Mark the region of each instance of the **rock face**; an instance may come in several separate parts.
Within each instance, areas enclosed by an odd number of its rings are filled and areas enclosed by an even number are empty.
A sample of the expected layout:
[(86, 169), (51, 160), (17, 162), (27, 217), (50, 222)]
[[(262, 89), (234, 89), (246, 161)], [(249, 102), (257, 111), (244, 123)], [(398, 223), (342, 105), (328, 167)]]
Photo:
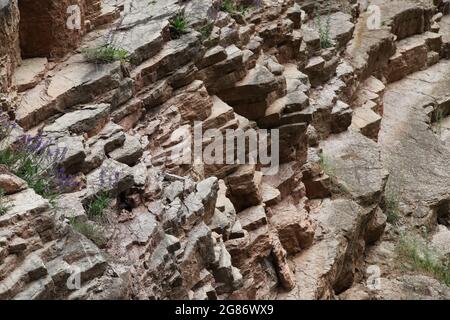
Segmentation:
[[(2, 235), (0, 281), (0, 299), (56, 299), (119, 298), (123, 296), (125, 288), (121, 280), (108, 264), (99, 249), (89, 240), (74, 231), (64, 222), (52, 213), (48, 201), (39, 196), (30, 188), (7, 197), (12, 207), (0, 219), (0, 226)], [(95, 287), (101, 283), (105, 290), (98, 291)]]
[[(169, 1), (43, 0), (39, 6), (29, 0), (0, 0), (0, 299), (408, 299), (448, 299), (450, 295), (441, 274), (413, 266), (401, 249), (407, 235), (421, 236), (443, 265), (449, 260), (450, 176), (447, 166), (450, 161), (450, 49), (448, 3), (428, 0), (374, 1), (382, 21), (359, 1), (256, 1), (231, 1), (247, 7), (244, 13), (224, 13), (216, 0)], [(34, 172), (27, 163), (21, 166), (10, 157), (26, 147), (22, 156), (39, 158)], [(92, 63), (85, 51), (103, 48), (103, 63)], [(170, 21), (183, 13), (188, 27), (179, 33)]]
[[(175, 299), (196, 297), (203, 299), (211, 298), (231, 292), (242, 286), (242, 277), (239, 271), (232, 265), (230, 256), (218, 234), (212, 231), (208, 226), (214, 213), (218, 189), (218, 182), (216, 178), (211, 178), (196, 184), (191, 180), (176, 180), (169, 183), (162, 183), (167, 185), (164, 189), (164, 199), (162, 203), (158, 201), (148, 206), (160, 211), (150, 211), (145, 207), (139, 207), (133, 210), (134, 218), (118, 225), (116, 236), (113, 240), (114, 245), (110, 250), (110, 254), (116, 255), (127, 274), (131, 277), (132, 295), (136, 298), (170, 298)], [(141, 261), (139, 257), (143, 255), (145, 259)], [(156, 221), (160, 219), (161, 224)]]
[(17, 2), (16, 0), (9, 0), (0, 2), (0, 42), (3, 44), (0, 47), (0, 93), (6, 93), (7, 89), (11, 86), (13, 71), (20, 62), (21, 58), (20, 53), (18, 28), (19, 30), (19, 12)]
[(315, 218), (323, 231), (317, 243), (294, 259), (297, 287), (291, 292), (287, 294), (283, 293), (280, 297), (285, 298), (308, 299), (320, 299), (333, 297), (336, 291), (338, 293), (350, 287), (352, 283), (356, 268), (362, 263), (360, 254), (364, 249), (364, 236), (368, 215), (362, 208), (355, 203), (347, 200), (326, 200)]
[[(400, 81), (388, 86), (384, 101), (385, 114), (380, 133), (380, 143), (382, 147), (382, 156), (387, 168), (391, 173), (393, 183), (402, 185), (401, 199), (408, 208), (414, 218), (427, 224), (434, 220), (440, 207), (445, 205), (450, 197), (449, 192), (450, 182), (449, 175), (446, 165), (450, 158), (449, 149), (440, 143), (438, 138), (429, 128), (430, 117), (437, 110), (444, 110), (443, 114), (448, 114), (448, 76), (450, 64), (446, 60), (431, 67), (425, 71), (419, 72)], [(413, 94), (412, 89), (420, 85), (421, 91)], [(424, 154), (422, 150), (428, 150)], [(411, 185), (415, 180), (415, 186)]]
[(93, 1), (82, 0), (74, 1), (44, 1), (41, 6), (36, 7), (35, 2), (27, 0), (19, 0), (20, 17), (20, 44), (23, 58), (46, 57), (52, 58), (64, 56), (70, 49), (75, 49), (81, 42), (81, 37), (86, 31), (87, 12), (92, 16), (99, 15), (101, 10)]

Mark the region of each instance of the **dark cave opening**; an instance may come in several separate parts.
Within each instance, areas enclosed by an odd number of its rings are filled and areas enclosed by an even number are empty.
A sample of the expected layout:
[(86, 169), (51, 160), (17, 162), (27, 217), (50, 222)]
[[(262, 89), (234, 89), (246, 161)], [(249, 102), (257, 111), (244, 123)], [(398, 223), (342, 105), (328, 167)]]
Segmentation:
[(50, 56), (52, 44), (52, 33), (51, 0), (42, 0), (38, 2), (35, 0), (19, 0), (20, 24), (19, 23), (20, 45), (22, 58), (46, 57)]

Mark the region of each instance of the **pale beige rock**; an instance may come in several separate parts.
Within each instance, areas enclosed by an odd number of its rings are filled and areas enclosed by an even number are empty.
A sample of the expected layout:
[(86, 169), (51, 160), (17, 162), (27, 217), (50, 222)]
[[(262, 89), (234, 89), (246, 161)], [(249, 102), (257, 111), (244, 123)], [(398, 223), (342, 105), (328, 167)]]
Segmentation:
[(257, 229), (262, 226), (266, 224), (267, 224), (267, 219), (264, 207), (262, 206), (254, 206), (256, 207), (251, 207), (244, 210), (239, 213), (238, 214), (238, 218), (241, 224), (243, 229), (250, 231)]
[(21, 92), (29, 89), (35, 87), (42, 78), (47, 70), (47, 66), (48, 62), (47, 58), (34, 58), (22, 60), (21, 64), (14, 74), (13, 84), (17, 87), (18, 91)]
[(314, 235), (314, 227), (305, 210), (296, 207), (292, 204), (282, 202), (279, 204), (270, 208), (272, 215), (270, 218), (270, 223), (276, 230), (281, 243), (289, 255), (293, 255), (311, 246)]
[(42, 82), (32, 89), (26, 92), (22, 95), (21, 100), (16, 112), (16, 117), (19, 124), (27, 129), (32, 127), (47, 119), (48, 117), (63, 111), (77, 104), (88, 103), (96, 95), (100, 95), (117, 88), (119, 85), (118, 76), (120, 79), (120, 63), (118, 62), (100, 66), (84, 62), (82, 55), (75, 55), (68, 60), (65, 64), (55, 71), (48, 84)]
[(381, 117), (372, 110), (365, 107), (361, 107), (354, 110), (354, 112), (351, 125), (355, 130), (359, 130), (362, 134), (376, 141), (377, 141), (378, 137), (378, 133), (380, 129)]
[(226, 178), (227, 188), (227, 194), (237, 210), (242, 210), (252, 206), (258, 205), (262, 200), (260, 189), (262, 174), (260, 171), (255, 171), (255, 165), (240, 165), (237, 170)]
[(2, 172), (2, 170), (0, 167), (0, 190), (1, 190), (7, 195), (19, 192), (27, 188), (27, 183), (22, 179), (8, 172)]
[(117, 161), (132, 166), (136, 164), (143, 153), (142, 147), (140, 142), (137, 137), (125, 134), (125, 140), (122, 146), (114, 150), (107, 155)]

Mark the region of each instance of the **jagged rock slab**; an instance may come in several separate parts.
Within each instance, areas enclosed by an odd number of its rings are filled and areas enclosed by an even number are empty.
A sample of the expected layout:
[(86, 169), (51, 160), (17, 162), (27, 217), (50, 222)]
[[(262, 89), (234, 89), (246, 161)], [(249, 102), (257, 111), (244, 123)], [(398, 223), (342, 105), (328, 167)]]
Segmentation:
[(364, 203), (377, 203), (382, 195), (388, 175), (387, 170), (383, 168), (381, 160), (381, 151), (379, 146), (373, 141), (357, 132), (348, 131), (337, 135), (334, 135), (320, 144), (323, 150), (323, 156), (327, 171), (334, 176), (344, 189), (350, 193), (354, 198)]
[(90, 102), (100, 95), (112, 90), (118, 87), (121, 75), (119, 62), (102, 65), (97, 65), (84, 62), (82, 55), (75, 55), (66, 62), (60, 69), (56, 70), (49, 81), (42, 82), (32, 89), (24, 93), (21, 98), (21, 101), (16, 111), (17, 122), (26, 129), (33, 127), (53, 115), (63, 111), (77, 104)]
[(377, 141), (380, 128), (381, 121), (381, 117), (371, 109), (366, 107), (360, 107), (355, 109), (351, 122), (352, 128), (359, 131), (364, 135), (372, 140)]
[(88, 105), (79, 110), (73, 112), (67, 113), (54, 121), (52, 124), (45, 127), (43, 131), (50, 132), (65, 132), (79, 134), (88, 133), (88, 134), (95, 130), (99, 131), (107, 121), (110, 110), (110, 105), (106, 104), (100, 104), (96, 105)]
[(333, 298), (335, 292), (349, 287), (352, 283), (354, 271), (362, 254), (360, 239), (363, 235), (364, 224), (368, 213), (353, 201), (342, 199), (337, 200), (326, 200), (318, 212), (315, 218), (323, 230), (323, 238), (308, 249), (303, 251), (292, 260), (295, 266), (296, 287), (288, 293), (278, 293), (278, 299), (322, 299)]
[(450, 151), (439, 140), (438, 136), (434, 135), (429, 126), (430, 114), (436, 109), (448, 110), (449, 106), (448, 88), (450, 84), (450, 62), (442, 61), (426, 70), (414, 73), (399, 81), (388, 86), (384, 96), (384, 114), (379, 137), (379, 144), (381, 145), (383, 165), (388, 169), (394, 186), (402, 192), (398, 195), (416, 219), (432, 219), (439, 208), (439, 204), (450, 199), (450, 173), (448, 169), (448, 164), (450, 160)]
[(47, 58), (34, 58), (22, 60), (21, 64), (14, 74), (13, 82), (17, 88), (18, 91), (21, 92), (34, 87), (41, 80), (45, 73), (47, 69), (47, 65), (48, 61)]

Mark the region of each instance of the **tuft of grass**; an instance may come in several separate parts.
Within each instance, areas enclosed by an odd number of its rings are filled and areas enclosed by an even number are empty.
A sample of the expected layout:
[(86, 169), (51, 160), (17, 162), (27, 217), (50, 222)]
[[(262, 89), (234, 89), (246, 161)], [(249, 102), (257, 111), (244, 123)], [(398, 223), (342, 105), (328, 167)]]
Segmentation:
[(350, 192), (346, 185), (342, 183), (338, 182), (338, 180), (335, 173), (335, 169), (331, 162), (331, 160), (326, 156), (322, 153), (320, 153), (319, 156), (319, 161), (318, 163), (322, 171), (328, 176), (329, 176), (331, 185), (331, 192), (334, 193), (342, 194), (346, 194)]
[(202, 42), (203, 41), (209, 39), (210, 36), (214, 27), (214, 22), (212, 21), (210, 21), (199, 27), (195, 30), (198, 31), (201, 35)]
[(87, 205), (86, 207), (87, 213), (90, 218), (101, 218), (103, 215), (105, 209), (109, 206), (112, 201), (112, 198), (109, 192), (105, 191), (102, 191), (97, 194), (94, 197)]
[(426, 240), (417, 236), (407, 235), (402, 235), (397, 246), (397, 251), (398, 257), (402, 266), (403, 267), (410, 270), (424, 273), (437, 279), (448, 286), (450, 286), (450, 260), (447, 258), (439, 255), (429, 244)]
[(221, 11), (226, 12), (231, 14), (236, 12), (237, 11), (237, 7), (233, 0), (224, 0), (221, 2), (220, 9)]
[(442, 132), (442, 120), (443, 120), (445, 116), (444, 112), (445, 111), (440, 108), (435, 111), (435, 112), (432, 116), (433, 119), (435, 123), (433, 131), (434, 131), (434, 133), (440, 136)]
[[(331, 13), (330, 9), (328, 11), (327, 17), (325, 22), (322, 21), (322, 17), (319, 11), (319, 9), (317, 5), (316, 7), (316, 11), (315, 26), (319, 34), (320, 40), (320, 45), (322, 49), (326, 49), (332, 47), (333, 43), (330, 36), (331, 24)], [(329, 7), (330, 8), (330, 3), (328, 3), (328, 9)]]
[(188, 21), (186, 17), (185, 16), (184, 10), (181, 10), (173, 17), (169, 20), (170, 26), (170, 30), (171, 38), (173, 39), (177, 39), (182, 35), (186, 33), (187, 33), (188, 25)]
[(89, 239), (94, 242), (97, 246), (102, 247), (107, 244), (107, 240), (103, 235), (98, 227), (89, 222), (84, 222), (78, 221), (75, 219), (71, 219), (70, 222), (74, 230), (75, 230)]
[(335, 175), (334, 169), (329, 158), (327, 157), (322, 153), (320, 153), (319, 156), (319, 165), (323, 172), (329, 176), (332, 177), (336, 176)]
[(0, 189), (0, 216), (1, 216), (7, 213), (7, 212), (11, 206), (10, 207), (9, 201), (7, 201), (5, 197), (5, 193), (3, 189)]
[(82, 52), (88, 62), (98, 64), (104, 64), (111, 63), (117, 61), (125, 62), (129, 60), (129, 52), (122, 48), (117, 48), (113, 46), (109, 45), (105, 45), (97, 48), (92, 48), (84, 49)]
[[(220, 11), (222, 11), (231, 14), (238, 14), (242, 16), (245, 16), (250, 10), (251, 6), (245, 6), (243, 5), (239, 6), (237, 5), (235, 0), (223, 0), (220, 5)], [(260, 5), (258, 1), (255, 1), (256, 6)]]
[(399, 198), (396, 192), (391, 189), (392, 188), (387, 188), (385, 192), (385, 200), (386, 210), (387, 222), (395, 226), (397, 225), (400, 220), (401, 214), (400, 216), (399, 202)]
[(2, 141), (10, 135), (13, 130), (17, 125), (14, 121), (11, 121), (10, 116), (2, 111), (0, 109), (0, 148), (4, 149), (3, 148), (2, 144), (3, 145)]

